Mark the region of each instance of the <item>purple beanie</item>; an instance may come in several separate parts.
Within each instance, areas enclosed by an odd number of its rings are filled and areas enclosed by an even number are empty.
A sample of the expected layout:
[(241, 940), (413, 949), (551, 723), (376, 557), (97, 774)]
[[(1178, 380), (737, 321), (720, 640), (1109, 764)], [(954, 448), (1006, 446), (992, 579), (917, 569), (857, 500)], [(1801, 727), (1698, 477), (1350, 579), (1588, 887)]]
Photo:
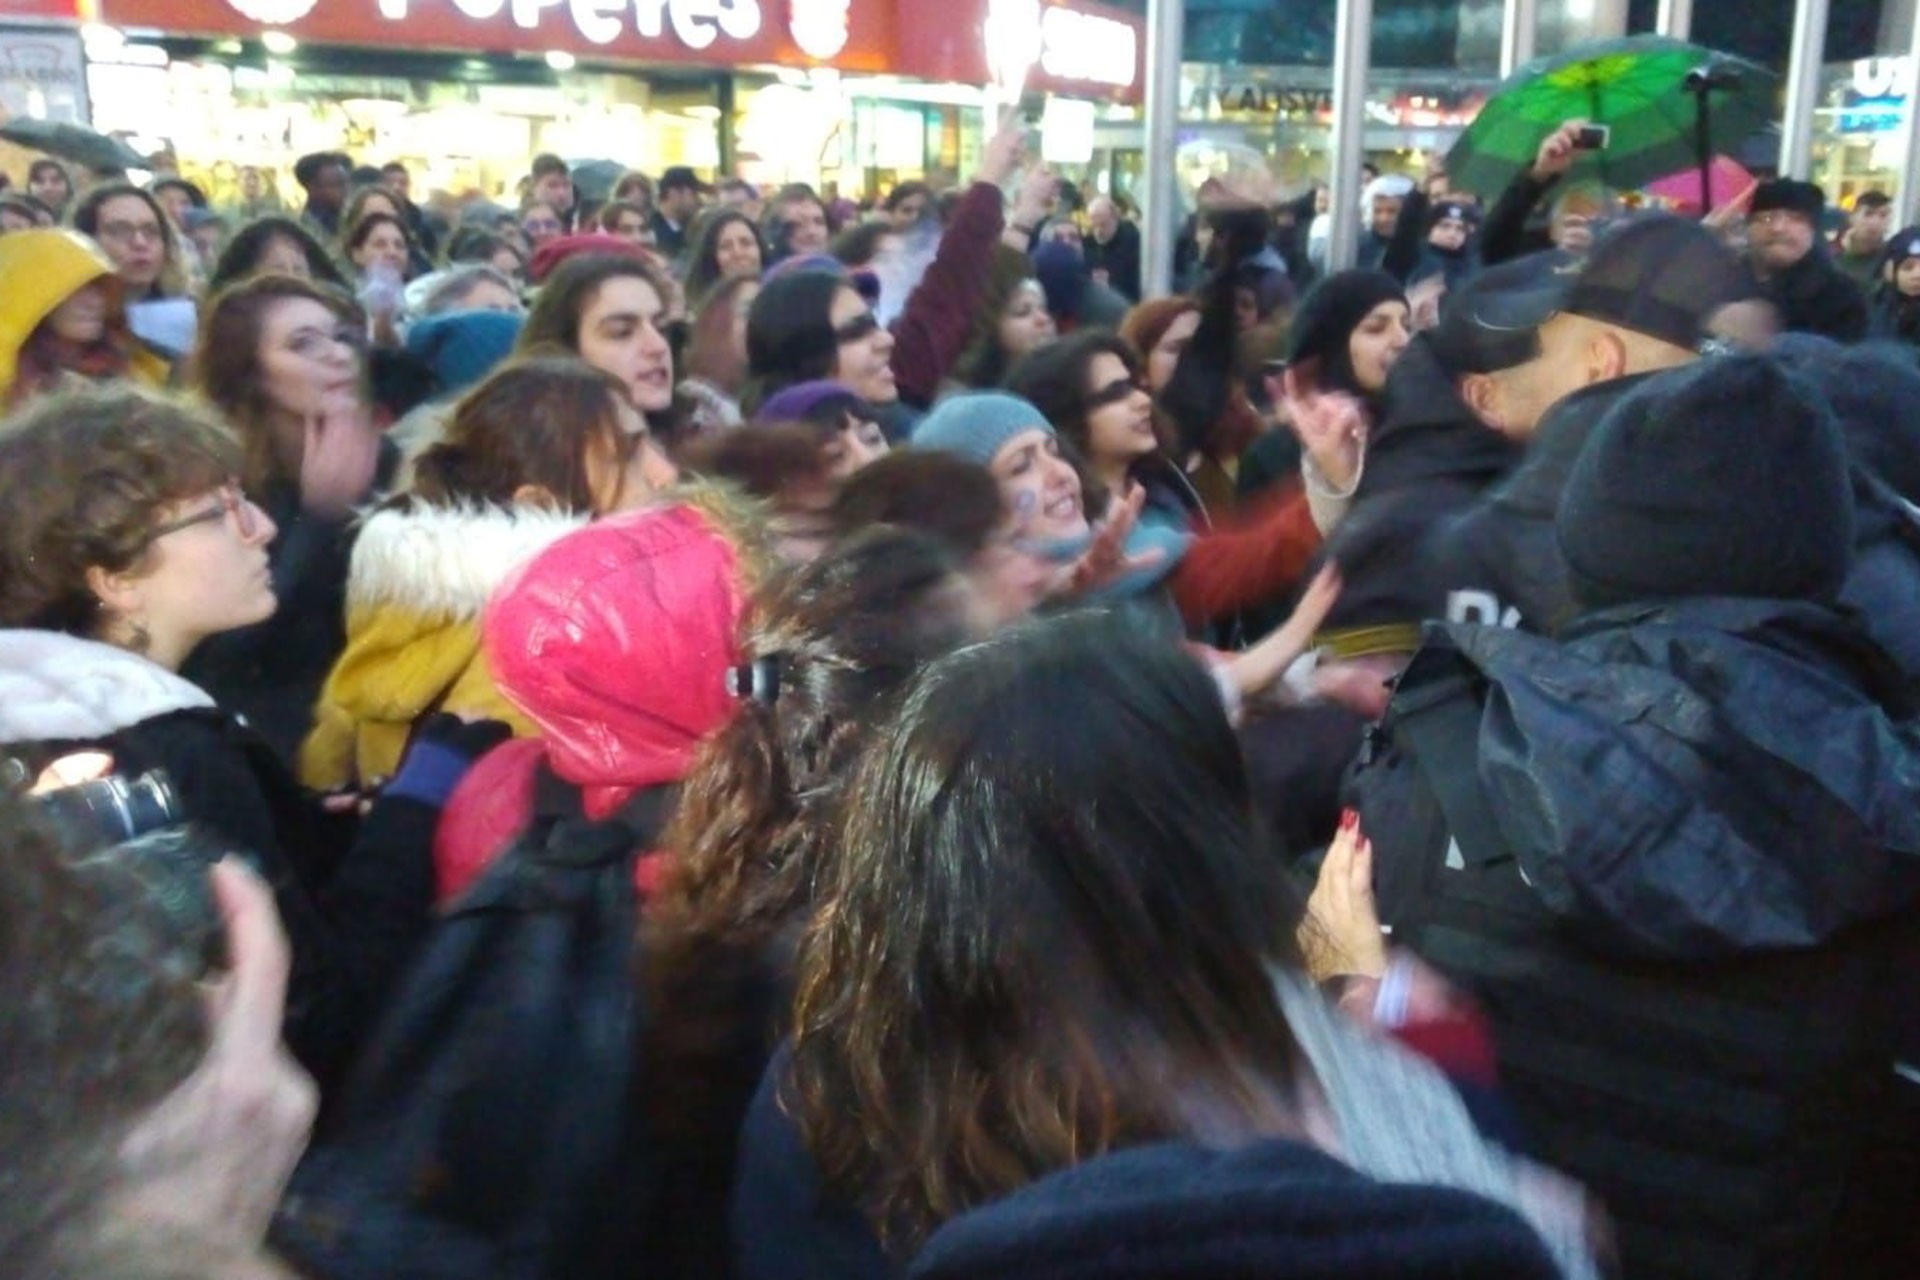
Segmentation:
[(754, 416), (755, 425), (805, 422), (821, 406), (836, 400), (844, 400), (849, 408), (864, 407), (858, 396), (842, 383), (830, 380), (814, 380), (787, 387), (767, 400)]

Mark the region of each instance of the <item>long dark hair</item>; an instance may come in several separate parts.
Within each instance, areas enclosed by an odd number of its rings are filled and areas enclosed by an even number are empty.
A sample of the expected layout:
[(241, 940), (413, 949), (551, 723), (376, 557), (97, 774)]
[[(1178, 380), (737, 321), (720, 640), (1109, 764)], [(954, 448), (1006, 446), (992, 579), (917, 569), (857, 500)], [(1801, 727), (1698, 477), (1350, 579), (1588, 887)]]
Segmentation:
[(789, 573), (762, 592), (744, 653), (761, 667), (768, 696), (749, 700), (729, 726), (705, 746), (683, 786), (676, 815), (662, 843), (675, 855), (667, 882), (649, 906), (646, 979), (653, 1003), (645, 1092), (660, 1129), (678, 1133), (737, 1127), (778, 1029), (780, 998), (767, 998), (789, 980), (787, 947), (812, 913), (834, 807), (857, 748), (883, 719), (893, 696), (919, 667), (970, 638), (956, 561), (930, 538), (900, 530), (875, 528)]
[(751, 416), (765, 400), (786, 387), (801, 382), (830, 378), (839, 357), (830, 314), (834, 299), (842, 289), (852, 291), (853, 286), (841, 277), (823, 271), (797, 271), (768, 280), (750, 307), (747, 330), (748, 384), (741, 398), (741, 409)]
[(1118, 359), (1137, 382), (1145, 375), (1140, 357), (1127, 342), (1108, 330), (1087, 330), (1063, 338), (1025, 356), (1009, 372), (1004, 384), (1007, 390), (1030, 401), (1082, 457), (1091, 459), (1088, 376), (1095, 357), (1108, 354)]
[(268, 215), (250, 222), (235, 235), (220, 256), (206, 287), (207, 296), (211, 296), (259, 272), (262, 259), (274, 240), (285, 239), (299, 247), (314, 280), (342, 288), (346, 287), (345, 279), (327, 251), (303, 225), (293, 219)]
[(1026, 255), (1005, 245), (995, 245), (993, 251), (987, 284), (971, 318), (971, 332), (968, 344), (955, 364), (955, 378), (965, 386), (977, 389), (988, 389), (1000, 386), (1011, 362), (999, 341), (999, 324), (1003, 313), (1022, 287), (1036, 276), (1033, 263)]
[(891, 723), (869, 741), (847, 795), (820, 914), (802, 945), (792, 1092), (802, 1130), (828, 1184), (898, 1244), (911, 1246), (943, 1220), (1055, 1170), (1121, 1147), (1195, 1133), (1213, 1119), (1245, 1132), (1284, 1127), (1298, 1050), (1273, 993), (1273, 968), (1300, 962), (1292, 934), (1300, 909), (1278, 864), (1256, 847), (1247, 776), (1215, 686), (1193, 658), (1117, 616), (1080, 613), (1021, 628), (938, 661), (912, 683)]
[[(759, 242), (760, 232), (751, 219), (737, 209), (719, 208), (703, 216), (698, 225), (698, 233), (684, 283), (689, 305), (697, 309), (703, 306), (709, 294), (724, 278), (717, 260), (718, 241), (724, 230), (733, 224), (744, 224)], [(762, 243), (761, 250), (763, 266), (766, 258), (765, 247)]]
[(558, 350), (575, 354), (579, 352), (580, 325), (585, 312), (602, 286), (612, 279), (627, 277), (642, 280), (654, 289), (664, 305), (671, 296), (670, 287), (655, 268), (640, 259), (623, 254), (593, 253), (574, 256), (561, 263), (545, 280), (524, 325), (516, 348), (522, 354)]

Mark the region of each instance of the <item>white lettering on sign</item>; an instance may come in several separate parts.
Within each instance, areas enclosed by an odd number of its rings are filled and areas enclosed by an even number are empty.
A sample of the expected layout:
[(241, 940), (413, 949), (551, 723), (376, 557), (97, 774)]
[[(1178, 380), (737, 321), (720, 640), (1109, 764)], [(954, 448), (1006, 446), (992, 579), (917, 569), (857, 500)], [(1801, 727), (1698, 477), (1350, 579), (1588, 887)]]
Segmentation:
[(1041, 23), (1042, 48), (1040, 62), (1047, 75), (1068, 80), (1079, 80), (1124, 87), (1134, 83), (1137, 65), (1137, 32), (1128, 23), (1060, 7), (1051, 7), (1045, 10)]
[(1853, 69), (1853, 90), (1860, 98), (1873, 99), (1896, 97), (1904, 98), (1910, 94), (1914, 77), (1912, 63), (1908, 57), (1876, 57), (1855, 61)]
[[(750, 40), (760, 32), (762, 16), (759, 0), (450, 0), (459, 13), (476, 21), (489, 21), (508, 13), (516, 26), (528, 31), (538, 30), (547, 11), (564, 9), (581, 35), (593, 44), (606, 45), (616, 41), (624, 29), (622, 16), (631, 11), (634, 31), (645, 39), (661, 39), (670, 28), (674, 39), (694, 50), (707, 50), (722, 36), (738, 41)], [(412, 0), (379, 0), (380, 16), (394, 22), (408, 18)]]

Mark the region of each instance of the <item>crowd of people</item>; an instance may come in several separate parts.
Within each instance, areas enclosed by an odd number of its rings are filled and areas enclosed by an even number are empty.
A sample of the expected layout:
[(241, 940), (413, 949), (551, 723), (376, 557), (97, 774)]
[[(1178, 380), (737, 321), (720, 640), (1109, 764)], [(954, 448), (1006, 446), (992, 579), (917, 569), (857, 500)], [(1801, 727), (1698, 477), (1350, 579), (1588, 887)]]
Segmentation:
[(1569, 181), (1582, 122), (1568, 121), (1500, 193), (1383, 175), (1368, 184), (1358, 267), (1325, 261), (1324, 195), (1211, 179), (1181, 237), (1178, 292), (1148, 297), (1139, 230), (1110, 196), (1085, 203), (1004, 130), (953, 190), (906, 181), (864, 208), (672, 168), (588, 194), (565, 161), (536, 157), (516, 208), (415, 200), (406, 167), (316, 153), (294, 166), (304, 207), (221, 212), (178, 174), (82, 182), (48, 159), (0, 201), (0, 1043), (0, 1250), (21, 1277), (1168, 1277), (1896, 1277), (1920, 1254), (1920, 506), (1920, 235), (1864, 196), (1830, 242), (1820, 188), (1776, 177), (1692, 218)]

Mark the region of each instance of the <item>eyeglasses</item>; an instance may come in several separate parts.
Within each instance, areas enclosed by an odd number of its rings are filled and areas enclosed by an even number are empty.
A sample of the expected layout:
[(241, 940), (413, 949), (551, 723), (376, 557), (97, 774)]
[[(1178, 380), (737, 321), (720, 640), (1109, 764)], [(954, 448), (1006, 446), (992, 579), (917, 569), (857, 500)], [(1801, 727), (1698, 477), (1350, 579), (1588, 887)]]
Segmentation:
[(216, 490), (217, 504), (194, 514), (158, 525), (147, 534), (146, 545), (150, 545), (171, 534), (203, 524), (211, 524), (230, 518), (234, 528), (243, 540), (255, 537), (258, 530), (257, 508), (250, 502), (237, 483), (231, 481)]
[(528, 234), (557, 233), (563, 229), (562, 223), (556, 219), (528, 219), (521, 224), (522, 230)]
[(136, 223), (115, 221), (99, 224), (97, 231), (98, 238), (121, 243), (131, 243), (141, 241), (164, 242), (165, 234), (159, 223)]
[(367, 345), (367, 337), (364, 331), (353, 325), (342, 325), (330, 331), (311, 328), (298, 331), (288, 341), (287, 350), (304, 358), (313, 358), (322, 354), (323, 347), (330, 344), (344, 346), (357, 353)]
[(881, 326), (876, 317), (869, 311), (851, 319), (833, 329), (833, 336), (837, 345), (845, 345), (862, 341), (880, 330)]
[(1124, 402), (1138, 392), (1146, 390), (1139, 380), (1131, 378), (1122, 378), (1114, 381), (1087, 396), (1085, 405), (1088, 410), (1093, 410)]

